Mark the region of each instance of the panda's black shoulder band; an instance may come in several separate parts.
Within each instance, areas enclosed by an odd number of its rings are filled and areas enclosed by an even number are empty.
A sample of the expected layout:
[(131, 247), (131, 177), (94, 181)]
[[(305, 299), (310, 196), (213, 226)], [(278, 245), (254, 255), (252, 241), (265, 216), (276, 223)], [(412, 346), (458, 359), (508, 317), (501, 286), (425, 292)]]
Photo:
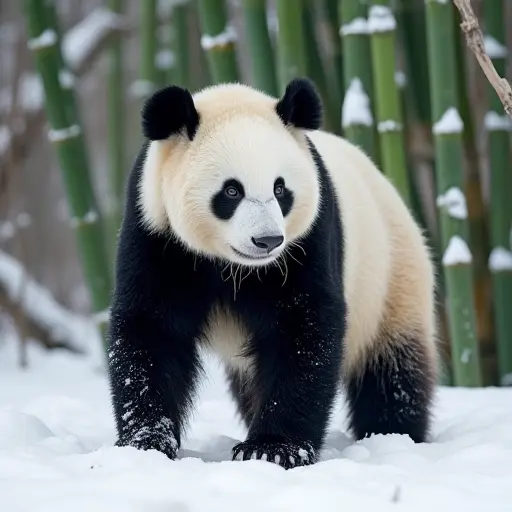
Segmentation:
[(166, 139), (185, 130), (190, 140), (194, 138), (196, 132), (199, 124), (199, 115), (195, 107), (192, 95), (188, 90), (175, 86), (169, 86), (156, 92), (150, 97), (146, 101), (142, 110), (142, 130), (145, 137), (152, 141)]
[(276, 104), (276, 111), (279, 116), (285, 125), (292, 125), (297, 128), (309, 130), (316, 130), (320, 128), (322, 124), (323, 114), (323, 108), (321, 99), (314, 84), (309, 80), (305, 78), (294, 78), (287, 86), (284, 95)]

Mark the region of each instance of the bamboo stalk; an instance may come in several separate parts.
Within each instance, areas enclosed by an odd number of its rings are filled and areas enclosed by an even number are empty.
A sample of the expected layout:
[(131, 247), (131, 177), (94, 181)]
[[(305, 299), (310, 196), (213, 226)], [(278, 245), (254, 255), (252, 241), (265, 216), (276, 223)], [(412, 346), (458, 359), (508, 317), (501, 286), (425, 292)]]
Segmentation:
[(274, 53), (267, 23), (266, 0), (243, 0), (243, 6), (245, 27), (245, 31), (251, 57), (252, 73), (253, 83), (255, 87), (273, 96), (278, 96), (278, 90)]
[[(83, 136), (78, 119), (78, 113), (64, 103), (65, 96), (59, 76), (60, 62), (57, 34), (48, 25), (48, 16), (45, 10), (45, 4), (37, 0), (25, 0), (24, 4), (29, 37), (28, 46), (33, 51), (38, 72), (41, 78), (45, 96), (45, 108), (50, 126), (49, 138), (55, 145), (70, 208), (85, 280), (90, 292), (93, 311), (99, 314), (107, 311), (109, 305), (111, 284), (107, 254), (102, 222), (91, 181), (89, 165)], [(106, 317), (101, 315), (98, 321), (101, 331), (105, 335), (106, 325)]]
[(433, 131), (435, 141), (437, 185), (439, 195), (437, 201), (440, 213), (441, 237), (447, 301), (453, 372), (453, 383), (457, 386), (480, 386), (482, 382), (479, 349), (476, 334), (476, 326), (472, 282), (472, 256), (468, 244), (469, 225), (467, 218), (466, 199), (462, 191), (464, 188), (462, 166), (462, 137), (463, 125), (458, 109), (457, 79), (454, 40), (453, 7), (452, 3), (427, 2), (426, 13), (429, 71), (432, 106)]
[(236, 34), (233, 27), (229, 23), (227, 11), (224, 0), (199, 0), (199, 14), (201, 26), (203, 33), (201, 40), (201, 45), (207, 55), (211, 75), (214, 83), (233, 82), (239, 81), (239, 74), (236, 56), (235, 46)]
[(140, 92), (140, 96), (143, 97), (150, 95), (153, 91), (157, 89), (159, 82), (159, 71), (156, 64), (156, 57), (158, 44), (157, 33), (157, 0), (145, 0), (141, 4), (142, 8), (141, 13), (141, 51)]
[(307, 68), (306, 45), (303, 22), (303, 18), (304, 0), (276, 0), (276, 8), (279, 25), (279, 31), (277, 35), (278, 59), (278, 70), (280, 94), (283, 94), (287, 84), (295, 77), (307, 75)]
[(174, 54), (175, 61), (172, 73), (168, 80), (169, 82), (184, 88), (190, 88), (190, 69), (189, 32), (189, 26), (190, 2), (179, 3), (173, 7), (171, 15), (171, 34), (172, 50)]
[(377, 128), (379, 133), (382, 170), (390, 179), (398, 190), (403, 199), (409, 206), (411, 205), (409, 177), (406, 163), (400, 95), (395, 80), (396, 65), (395, 58), (395, 44), (396, 22), (391, 6), (390, 0), (372, 0), (368, 20), (368, 30), (370, 34), (375, 96), (375, 108), (378, 123)]
[(367, 9), (363, 3), (358, 0), (340, 0), (338, 5), (341, 24), (339, 34), (342, 38), (343, 70), (344, 86), (345, 92), (342, 109), (342, 125), (345, 137), (360, 147), (376, 161), (378, 152), (376, 142), (372, 108), (373, 85), (372, 80), (372, 69), (369, 64), (371, 58), (367, 19)]
[[(492, 249), (489, 260), (489, 267), (492, 273), (499, 374), (501, 385), (512, 386), (512, 317), (510, 310), (512, 303), (512, 257), (510, 236), (512, 227), (512, 174), (510, 168), (510, 140), (509, 135), (512, 128), (512, 122), (503, 112), (503, 106), (493, 87), (489, 83), (487, 90), (489, 109), (485, 117), (485, 124), (489, 153), (491, 187), (490, 192), (490, 210)], [(485, 43), (487, 52), (500, 76), (505, 76), (507, 55), (505, 26), (504, 21), (504, 5), (502, 0), (486, 0), (483, 5), (486, 29)]]
[[(108, 140), (110, 191), (110, 219), (109, 233), (111, 260), (115, 262), (118, 230), (121, 224), (125, 174), (125, 137), (124, 96), (123, 47), (121, 38), (116, 38), (111, 41), (108, 52), (109, 66), (107, 81), (107, 93), (108, 97), (107, 106)], [(109, 0), (109, 7), (113, 12), (121, 14), (123, 10), (123, 0)]]

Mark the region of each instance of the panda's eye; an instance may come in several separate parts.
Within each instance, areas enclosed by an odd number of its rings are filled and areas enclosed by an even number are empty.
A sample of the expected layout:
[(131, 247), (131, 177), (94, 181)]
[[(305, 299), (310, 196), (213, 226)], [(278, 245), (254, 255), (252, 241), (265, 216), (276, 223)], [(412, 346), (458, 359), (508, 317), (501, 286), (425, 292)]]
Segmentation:
[(231, 185), (227, 187), (226, 186), (225, 191), (226, 195), (232, 198), (236, 198), (238, 197), (240, 193), (238, 189), (235, 186)]
[(283, 179), (278, 179), (275, 184), (274, 187), (274, 193), (277, 198), (279, 198), (283, 197), (284, 193), (284, 184), (282, 180)]

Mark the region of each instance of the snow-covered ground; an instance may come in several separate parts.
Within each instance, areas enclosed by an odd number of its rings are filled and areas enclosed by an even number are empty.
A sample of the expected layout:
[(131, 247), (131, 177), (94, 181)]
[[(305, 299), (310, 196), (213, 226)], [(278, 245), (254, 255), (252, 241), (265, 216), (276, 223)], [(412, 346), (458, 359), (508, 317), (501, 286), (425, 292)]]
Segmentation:
[(262, 461), (230, 462), (230, 447), (245, 436), (236, 416), (216, 361), (208, 361), (210, 380), (203, 387), (180, 460), (172, 462), (160, 453), (113, 447), (114, 430), (105, 375), (98, 371), (97, 359), (58, 353), (48, 354), (34, 347), (29, 351), (30, 368), (22, 371), (17, 365), (14, 343), (0, 346), (0, 512), (217, 512), (268, 512), (279, 511), (352, 512), (400, 510), (415, 512), (470, 511), (512, 511), (512, 389), (490, 389), (480, 390), (442, 389), (438, 399), (433, 443), (418, 446), (403, 436), (377, 436), (355, 444), (346, 434), (341, 402), (333, 421), (322, 461), (314, 466), (286, 471), (273, 464)]

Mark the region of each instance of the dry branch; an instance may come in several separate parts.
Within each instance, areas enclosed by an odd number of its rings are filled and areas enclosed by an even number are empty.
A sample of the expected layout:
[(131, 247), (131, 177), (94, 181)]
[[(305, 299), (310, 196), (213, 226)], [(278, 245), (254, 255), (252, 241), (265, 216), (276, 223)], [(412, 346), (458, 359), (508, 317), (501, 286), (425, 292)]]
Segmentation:
[(485, 51), (483, 35), (477, 19), (474, 13), (470, 0), (453, 0), (462, 17), (461, 28), (465, 35), (467, 44), (475, 55), (481, 67), (487, 78), (499, 97), (507, 114), (512, 118), (512, 89), (508, 81), (500, 76), (497, 72), (491, 60)]

